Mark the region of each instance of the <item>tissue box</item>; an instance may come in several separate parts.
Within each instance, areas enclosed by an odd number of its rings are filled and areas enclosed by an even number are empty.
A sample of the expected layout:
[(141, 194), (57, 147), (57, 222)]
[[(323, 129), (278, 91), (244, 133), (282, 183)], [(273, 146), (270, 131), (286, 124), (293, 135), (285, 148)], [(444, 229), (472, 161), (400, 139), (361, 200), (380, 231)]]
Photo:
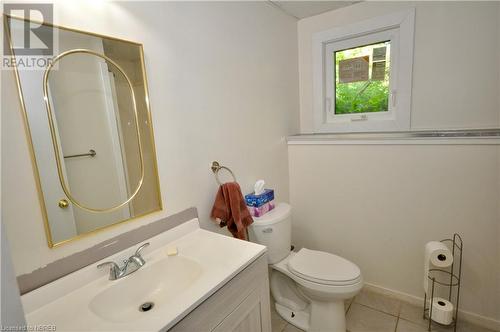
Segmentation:
[(248, 209), (250, 213), (253, 217), (261, 217), (261, 216), (275, 208), (275, 205), (274, 200), (271, 201), (264, 204), (259, 207), (253, 207), (249, 206)]
[(259, 207), (273, 200), (274, 200), (274, 190), (272, 189), (265, 189), (263, 193), (258, 195), (255, 195), (255, 193), (253, 193), (245, 195), (245, 201), (247, 206), (252, 207)]

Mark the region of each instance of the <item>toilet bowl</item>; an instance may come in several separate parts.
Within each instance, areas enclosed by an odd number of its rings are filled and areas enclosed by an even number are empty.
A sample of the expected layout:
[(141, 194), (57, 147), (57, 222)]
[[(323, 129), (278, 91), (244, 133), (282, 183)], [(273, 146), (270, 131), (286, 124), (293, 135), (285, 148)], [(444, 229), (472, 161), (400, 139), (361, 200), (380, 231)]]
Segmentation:
[(291, 251), (291, 206), (285, 203), (279, 203), (274, 210), (259, 218), (254, 218), (254, 222), (249, 230), (250, 240), (268, 246), (268, 260), (271, 268), (270, 279), (271, 292), (275, 301), (276, 311), (287, 321), (297, 327), (306, 331), (319, 331), (346, 332), (344, 300), (354, 297), (362, 288), (363, 282), (360, 270), (355, 264), (339, 256), (330, 253), (303, 248), (296, 252)]

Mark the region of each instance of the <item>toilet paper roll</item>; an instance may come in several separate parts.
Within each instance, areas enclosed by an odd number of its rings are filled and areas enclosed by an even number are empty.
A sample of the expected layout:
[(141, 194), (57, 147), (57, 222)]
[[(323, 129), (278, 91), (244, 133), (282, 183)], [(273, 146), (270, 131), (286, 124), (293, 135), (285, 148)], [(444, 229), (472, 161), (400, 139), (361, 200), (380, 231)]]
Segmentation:
[(454, 308), (453, 304), (449, 301), (443, 298), (438, 297), (434, 297), (432, 303), (432, 317), (431, 315), (432, 320), (436, 322), (441, 324), (448, 325), (453, 322), (453, 316)]
[(443, 268), (449, 267), (453, 262), (453, 257), (452, 253), (444, 243), (437, 241), (432, 241), (425, 244), (424, 267), (424, 281), (423, 286), (426, 293), (428, 292), (428, 283), (429, 285), (428, 273), (429, 269), (434, 267)]

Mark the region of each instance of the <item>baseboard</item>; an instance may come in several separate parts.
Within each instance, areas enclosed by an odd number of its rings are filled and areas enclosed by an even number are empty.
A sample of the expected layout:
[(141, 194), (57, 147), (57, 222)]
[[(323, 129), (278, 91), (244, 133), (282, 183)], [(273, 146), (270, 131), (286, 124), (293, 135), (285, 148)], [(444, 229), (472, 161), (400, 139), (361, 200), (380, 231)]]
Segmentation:
[[(365, 283), (365, 288), (371, 291), (395, 298), (401, 301), (420, 306), (422, 306), (424, 299), (419, 297), (402, 292), (390, 289), (384, 287), (369, 283)], [(464, 320), (479, 326), (484, 327), (496, 331), (500, 331), (500, 320), (496, 320), (488, 317), (483, 316), (467, 311), (459, 310), (459, 317)]]

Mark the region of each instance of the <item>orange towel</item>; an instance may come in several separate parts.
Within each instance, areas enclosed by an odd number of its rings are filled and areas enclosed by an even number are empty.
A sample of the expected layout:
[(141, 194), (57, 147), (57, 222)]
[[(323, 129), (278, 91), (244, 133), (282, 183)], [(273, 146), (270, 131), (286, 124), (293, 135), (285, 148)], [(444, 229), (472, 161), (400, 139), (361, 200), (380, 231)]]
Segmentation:
[(239, 184), (235, 182), (228, 182), (230, 183), (225, 183), (219, 187), (211, 213), (211, 218), (222, 220), (219, 224), (222, 228), (227, 225), (228, 230), (232, 233), (233, 237), (244, 240), (247, 239), (246, 233), (246, 228), (254, 222), (246, 206)]

